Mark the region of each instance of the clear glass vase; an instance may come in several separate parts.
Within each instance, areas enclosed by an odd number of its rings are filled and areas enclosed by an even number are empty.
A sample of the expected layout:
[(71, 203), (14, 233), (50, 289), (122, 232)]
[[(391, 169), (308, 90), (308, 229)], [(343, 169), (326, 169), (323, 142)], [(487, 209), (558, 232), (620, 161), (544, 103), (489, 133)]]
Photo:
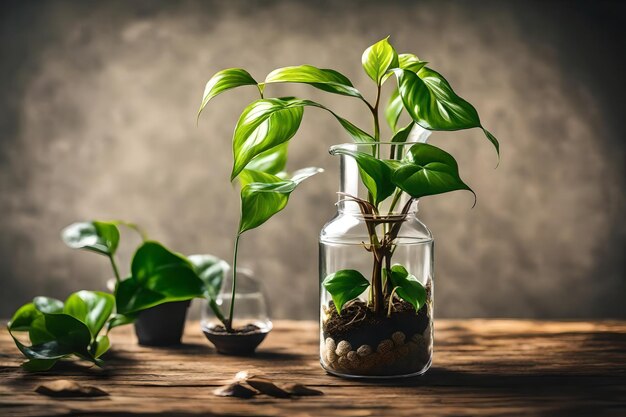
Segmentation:
[(233, 355), (248, 355), (253, 353), (258, 346), (272, 329), (273, 325), (270, 319), (270, 314), (267, 299), (259, 281), (254, 278), (250, 270), (238, 267), (235, 299), (234, 316), (232, 326), (236, 331), (232, 333), (224, 333), (224, 327), (222, 322), (216, 315), (216, 309), (227, 319), (231, 304), (231, 294), (233, 276), (232, 269), (228, 272), (213, 306), (208, 300), (203, 300), (200, 326), (202, 331), (210, 342), (214, 344), (218, 352)]
[[(367, 378), (394, 378), (415, 376), (425, 373), (431, 365), (433, 348), (433, 239), (429, 230), (417, 217), (417, 203), (399, 191), (378, 205), (378, 213), (368, 214), (359, 206), (370, 197), (361, 179), (359, 169), (354, 159), (344, 155), (344, 151), (355, 151), (367, 153), (380, 159), (402, 159), (410, 145), (381, 143), (375, 144), (346, 144), (332, 147), (329, 153), (340, 156), (341, 170), (338, 212), (323, 228), (320, 235), (320, 357), (322, 367), (329, 373), (344, 377)], [(357, 298), (346, 303), (338, 314), (331, 296), (322, 284), (324, 278), (341, 270), (356, 270), (369, 280), (370, 286)], [(426, 301), (417, 307), (399, 297), (389, 278), (392, 266), (400, 264), (422, 284)]]

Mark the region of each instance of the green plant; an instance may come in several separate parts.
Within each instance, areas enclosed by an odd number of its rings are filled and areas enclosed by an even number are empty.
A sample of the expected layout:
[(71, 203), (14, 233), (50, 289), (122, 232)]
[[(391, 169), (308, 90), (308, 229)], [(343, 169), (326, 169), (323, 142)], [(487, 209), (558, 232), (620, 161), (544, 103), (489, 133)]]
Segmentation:
[[(215, 300), (220, 289), (224, 275), (229, 267), (227, 263), (211, 255), (193, 255), (188, 257), (172, 252), (157, 242), (148, 240), (147, 235), (136, 224), (120, 221), (92, 221), (71, 224), (62, 231), (62, 239), (69, 247), (94, 252), (105, 256), (109, 259), (116, 282), (114, 293), (79, 291), (69, 296), (65, 302), (46, 297), (37, 297), (17, 310), (8, 325), (8, 329), (18, 348), (28, 360), (23, 366), (28, 371), (42, 371), (50, 369), (61, 359), (75, 356), (101, 366), (103, 362), (100, 358), (110, 347), (109, 332), (114, 327), (132, 323), (143, 310), (165, 303), (205, 297), (218, 316), (223, 318)], [(115, 256), (120, 240), (119, 225), (125, 226), (139, 233), (143, 241), (132, 258), (130, 276), (121, 279)], [(25, 345), (15, 333), (28, 333), (30, 345)], [(106, 334), (99, 334), (105, 326)]]
[[(329, 112), (355, 141), (372, 145), (373, 154), (336, 148), (335, 153), (341, 153), (356, 159), (363, 183), (369, 192), (367, 201), (347, 194), (344, 198), (357, 202), (367, 222), (370, 239), (369, 251), (373, 254), (373, 272), (370, 282), (355, 270), (340, 270), (325, 278), (323, 285), (329, 291), (339, 312), (346, 302), (359, 296), (366, 288), (370, 287), (370, 306), (377, 314), (382, 312), (387, 301), (389, 308), (395, 295), (411, 303), (417, 310), (425, 301), (425, 291), (417, 279), (407, 272), (403, 265), (392, 265), (394, 242), (401, 228), (402, 221), (389, 222), (403, 193), (411, 196), (398, 213), (405, 217), (414, 199), (459, 190), (473, 191), (460, 179), (457, 162), (451, 155), (431, 144), (414, 143), (401, 161), (392, 159), (402, 146), (393, 147), (388, 159), (379, 153), (381, 139), (380, 114), (382, 85), (391, 77), (395, 77), (396, 85), (388, 100), (384, 114), (393, 134), (389, 141), (399, 145), (406, 144), (412, 129), (417, 125), (431, 131), (452, 131), (473, 128), (480, 128), (499, 154), (498, 140), (482, 126), (477, 112), (473, 106), (455, 93), (446, 79), (413, 54), (398, 54), (386, 38), (367, 48), (362, 56), (363, 69), (376, 85), (375, 100), (369, 102), (348, 78), (335, 70), (304, 65), (279, 68), (269, 73), (263, 82), (257, 82), (245, 69), (233, 68), (219, 71), (207, 82), (198, 115), (215, 96), (233, 88), (249, 85), (256, 86), (260, 96), (243, 110), (233, 136), (233, 163), (231, 179), (240, 178), (242, 185), (242, 218), (235, 246), (235, 264), (238, 239), (248, 224), (256, 227), (285, 205), (287, 198), (256, 196), (255, 212), (247, 209), (250, 197), (258, 191), (264, 192), (295, 188), (277, 184), (284, 181), (274, 175), (284, 168), (288, 142), (298, 130), (305, 108), (319, 108)], [(318, 102), (294, 97), (265, 97), (267, 87), (275, 83), (303, 83), (329, 93), (352, 97), (364, 104), (372, 115), (373, 129), (370, 134)], [(406, 113), (411, 120), (407, 126), (397, 129), (401, 113)], [(389, 199), (388, 213), (381, 213), (382, 204)], [(385, 225), (380, 235), (376, 228), (384, 219)], [(257, 213), (262, 221), (251, 221), (252, 213)]]
[[(261, 99), (250, 104), (243, 112), (236, 126), (233, 138), (233, 150), (234, 160), (230, 180), (238, 179), (241, 187), (240, 194), (240, 218), (235, 240), (233, 258), (233, 278), (230, 307), (227, 318), (217, 315), (228, 332), (233, 332), (233, 321), (236, 296), (237, 272), (237, 261), (239, 242), (242, 234), (261, 225), (286, 207), (290, 195), (302, 181), (322, 171), (320, 168), (311, 167), (298, 170), (289, 175), (285, 171), (287, 159), (287, 142), (295, 133), (302, 118), (304, 105), (322, 106), (314, 102), (290, 98), (284, 99)], [(218, 94), (236, 85), (257, 84), (248, 73), (240, 68), (218, 72), (207, 84), (199, 114), (209, 100)], [(264, 86), (257, 85), (262, 98)]]
[[(37, 297), (30, 303), (26, 304), (17, 310), (8, 324), (8, 329), (18, 348), (28, 360), (23, 364), (24, 368), (30, 371), (42, 371), (50, 369), (61, 359), (73, 356), (89, 361), (97, 365), (101, 365), (100, 356), (108, 350), (110, 345), (108, 336), (99, 334), (114, 309), (114, 297), (107, 293), (87, 291), (80, 291), (70, 295), (65, 302), (52, 298), (44, 297)], [(15, 334), (27, 331), (31, 346), (21, 342)]]
[[(188, 300), (203, 297), (207, 299), (210, 306), (218, 317), (224, 318), (215, 301), (225, 274), (229, 267), (227, 263), (211, 255), (193, 255), (188, 257), (171, 251), (158, 242), (148, 240), (146, 233), (135, 224), (121, 221), (92, 221), (72, 224), (63, 230), (62, 239), (70, 248), (83, 249), (106, 255), (110, 260), (116, 280), (114, 294), (116, 302), (116, 312), (107, 325), (108, 329), (133, 322), (140, 311), (165, 303)], [(128, 277), (121, 280), (115, 259), (115, 251), (119, 243), (120, 233), (117, 225), (124, 225), (139, 232), (143, 241), (134, 254), (131, 262), (130, 273)]]

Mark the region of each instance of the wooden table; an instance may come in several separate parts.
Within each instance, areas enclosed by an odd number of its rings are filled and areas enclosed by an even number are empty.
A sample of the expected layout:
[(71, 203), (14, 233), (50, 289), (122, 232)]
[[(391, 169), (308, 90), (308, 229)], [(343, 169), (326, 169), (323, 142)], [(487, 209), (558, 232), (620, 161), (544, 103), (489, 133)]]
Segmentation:
[[(426, 375), (410, 380), (387, 382), (365, 382), (341, 379), (325, 374), (318, 364), (318, 325), (313, 322), (279, 321), (255, 357), (245, 358), (217, 355), (200, 332), (198, 323), (188, 323), (183, 345), (175, 348), (146, 348), (137, 345), (131, 327), (117, 329), (112, 333), (113, 347), (103, 369), (64, 364), (62, 369), (47, 374), (29, 374), (18, 368), (22, 359), (4, 328), (0, 332), (0, 416), (73, 414), (78, 415), (150, 415), (156, 413), (215, 416), (247, 415), (254, 416), (334, 416), (543, 415), (626, 416), (626, 321), (572, 322), (504, 320), (438, 320), (436, 324), (434, 365)], [(233, 377), (236, 371), (257, 368), (278, 382), (299, 382), (324, 390), (325, 396), (281, 400), (260, 395), (250, 400), (214, 397), (213, 389)], [(75, 399), (54, 399), (33, 392), (39, 383), (60, 378), (96, 385), (107, 391), (110, 397)]]

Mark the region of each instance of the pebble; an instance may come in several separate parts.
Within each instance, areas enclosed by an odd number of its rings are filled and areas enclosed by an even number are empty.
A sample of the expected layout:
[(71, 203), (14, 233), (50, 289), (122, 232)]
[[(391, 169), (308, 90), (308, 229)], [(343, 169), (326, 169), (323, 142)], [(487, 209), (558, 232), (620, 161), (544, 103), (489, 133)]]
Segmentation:
[(398, 331), (394, 333), (393, 332), (392, 339), (393, 341), (396, 346), (400, 346), (404, 344), (406, 337), (406, 335), (402, 332)]
[(358, 364), (360, 362), (360, 358), (356, 351), (349, 351), (347, 355), (347, 359), (354, 364)]
[(328, 363), (336, 362), (336, 361), (338, 357), (335, 352), (336, 351), (328, 349), (326, 352), (326, 358)]
[(352, 366), (350, 366), (350, 361), (344, 356), (340, 356), (342, 357), (339, 357), (338, 363), (341, 368), (348, 369)]
[(227, 397), (250, 398), (258, 393), (244, 386), (239, 382), (235, 382), (218, 388), (213, 391), (214, 395), (223, 397)]
[(347, 355), (347, 353), (351, 351), (352, 349), (350, 343), (344, 340), (338, 343), (336, 350), (336, 354), (341, 357)]
[(361, 345), (357, 350), (357, 354), (362, 357), (364, 357), (372, 354), (373, 353), (373, 349), (368, 345)]
[(391, 339), (383, 339), (385, 340), (381, 341), (376, 350), (380, 353), (384, 353), (388, 352), (392, 350), (394, 345)]
[(288, 392), (279, 387), (272, 381), (266, 378), (258, 377), (259, 376), (254, 376), (247, 379), (246, 383), (253, 388), (263, 394), (278, 398), (286, 398), (290, 396)]
[(330, 351), (334, 351), (336, 350), (336, 346), (335, 341), (331, 338), (330, 337), (326, 339), (325, 344), (327, 350)]

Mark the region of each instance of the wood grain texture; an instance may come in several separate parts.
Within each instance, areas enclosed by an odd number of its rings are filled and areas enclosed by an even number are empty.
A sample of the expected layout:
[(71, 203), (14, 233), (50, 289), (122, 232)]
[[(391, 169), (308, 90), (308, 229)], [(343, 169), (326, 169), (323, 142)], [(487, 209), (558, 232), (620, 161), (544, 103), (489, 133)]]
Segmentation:
[[(438, 320), (436, 324), (434, 365), (426, 375), (411, 380), (387, 382), (365, 382), (341, 379), (325, 374), (318, 364), (318, 325), (312, 322), (278, 321), (256, 356), (248, 358), (229, 357), (216, 354), (200, 332), (198, 322), (188, 323), (183, 346), (172, 348), (149, 348), (137, 346), (131, 327), (115, 329), (112, 334), (113, 348), (106, 359), (106, 369), (89, 368), (80, 364), (66, 364), (51, 373), (29, 374), (19, 368), (22, 359), (3, 326), (0, 332), (0, 415), (15, 416), (56, 415), (149, 415), (155, 414), (221, 416), (353, 416), (528, 415), (553, 416), (557, 415), (626, 416), (626, 322), (572, 322), (504, 320)], [(300, 382), (324, 391), (324, 396), (293, 399), (277, 399), (260, 396), (248, 400), (216, 397), (211, 392), (243, 369), (257, 369), (278, 382)], [(110, 393), (109, 398), (53, 399), (35, 393), (34, 389), (39, 383), (60, 378), (67, 379), (100, 387)]]

